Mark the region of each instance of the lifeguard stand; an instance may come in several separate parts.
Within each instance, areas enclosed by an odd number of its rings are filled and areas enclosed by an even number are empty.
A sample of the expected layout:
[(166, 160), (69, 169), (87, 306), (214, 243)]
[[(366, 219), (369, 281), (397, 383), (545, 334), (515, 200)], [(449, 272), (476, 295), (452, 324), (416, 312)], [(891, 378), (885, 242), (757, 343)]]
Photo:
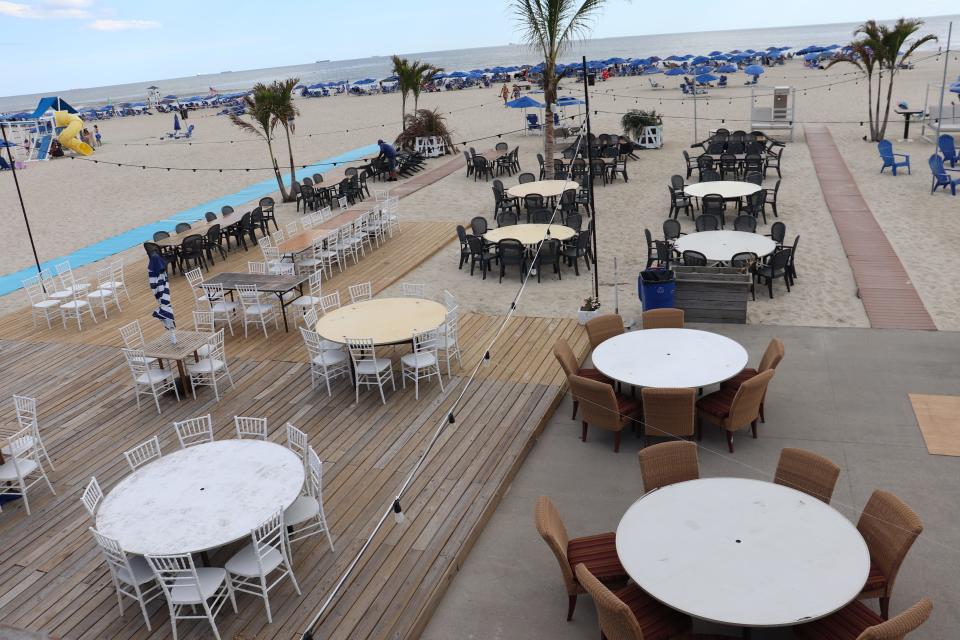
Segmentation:
[(781, 131), (789, 131), (789, 141), (792, 142), (794, 138), (794, 127), (796, 112), (796, 88), (785, 86), (773, 87), (772, 106), (757, 106), (756, 88), (751, 88), (751, 99), (750, 126), (752, 130), (758, 130), (766, 132)]

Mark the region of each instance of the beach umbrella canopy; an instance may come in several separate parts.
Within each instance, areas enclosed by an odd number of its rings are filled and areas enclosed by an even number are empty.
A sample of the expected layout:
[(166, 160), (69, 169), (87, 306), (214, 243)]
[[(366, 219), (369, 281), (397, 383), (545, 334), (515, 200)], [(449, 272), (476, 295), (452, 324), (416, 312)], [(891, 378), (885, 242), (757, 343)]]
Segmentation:
[(750, 65), (744, 68), (744, 72), (749, 75), (759, 76), (764, 73), (764, 69), (759, 65)]
[(170, 300), (170, 294), (167, 277), (165, 260), (158, 254), (152, 254), (149, 259), (148, 270), (149, 286), (159, 306), (151, 315), (160, 320), (166, 329), (175, 329), (175, 324), (172, 306)]
[(654, 63), (661, 61), (661, 58), (657, 56), (652, 56), (647, 59), (651, 62)]
[(728, 63), (728, 64), (719, 65), (715, 70), (716, 72), (725, 73), (734, 73), (738, 70), (736, 66)]
[(357, 81), (352, 84), (358, 85), (362, 85), (371, 84), (377, 81), (374, 80), (376, 79), (370, 78), (366, 78)]
[(691, 60), (692, 64), (697, 65), (703, 64), (709, 62), (709, 58), (705, 56), (698, 56), (694, 58)]
[(512, 108), (543, 108), (543, 104), (528, 96), (523, 96), (521, 97), (507, 102), (505, 106)]
[(606, 64), (624, 64), (628, 61), (620, 57), (612, 57), (614, 58), (610, 58), (605, 61)]
[(181, 127), (180, 120), (177, 113), (174, 114), (174, 118), (173, 127), (174, 131), (180, 131)]
[(683, 75), (687, 71), (680, 67), (673, 67), (675, 68), (668, 69), (664, 74), (668, 76), (672, 76)]
[(453, 78), (463, 78), (468, 77), (468, 73), (461, 71), (455, 71), (451, 73), (450, 73), (448, 77)]
[(960, 94), (960, 82), (952, 83), (949, 87), (949, 91), (951, 92)]
[(648, 66), (643, 69), (643, 75), (650, 75), (654, 74), (663, 73), (663, 70), (658, 67), (654, 66)]
[(692, 71), (693, 75), (700, 75), (709, 73), (713, 71), (713, 68), (708, 66), (697, 66)]
[(557, 106), (571, 106), (576, 105), (585, 104), (584, 101), (574, 97), (575, 96), (565, 96), (558, 98), (556, 102)]
[(720, 51), (716, 50), (711, 52), (707, 55), (711, 56), (720, 55), (723, 53)]
[(678, 55), (672, 55), (668, 57), (665, 59), (668, 61), (682, 61), (684, 58)]
[(757, 53), (755, 50), (751, 49), (747, 49), (743, 52), (749, 54), (753, 54)]
[(706, 74), (701, 74), (696, 76), (695, 78), (698, 83), (703, 84), (716, 81), (719, 79), (712, 74), (708, 73), (704, 73)]
[(742, 53), (742, 51), (738, 49), (734, 49), (728, 52), (730, 54), (738, 54)]

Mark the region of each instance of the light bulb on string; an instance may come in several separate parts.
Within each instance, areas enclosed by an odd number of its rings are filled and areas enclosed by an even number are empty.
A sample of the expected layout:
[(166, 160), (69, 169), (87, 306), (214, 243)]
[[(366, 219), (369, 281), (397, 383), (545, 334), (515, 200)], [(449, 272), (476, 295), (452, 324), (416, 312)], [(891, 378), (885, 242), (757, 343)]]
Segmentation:
[(403, 524), (406, 519), (401, 506), (399, 498), (396, 498), (393, 504), (394, 519), (397, 524)]

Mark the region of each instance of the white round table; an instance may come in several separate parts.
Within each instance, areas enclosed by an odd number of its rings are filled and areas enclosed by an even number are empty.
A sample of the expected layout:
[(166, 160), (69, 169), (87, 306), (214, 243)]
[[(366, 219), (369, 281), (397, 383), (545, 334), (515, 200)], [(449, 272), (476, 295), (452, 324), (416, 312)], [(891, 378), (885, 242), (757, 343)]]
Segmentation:
[(347, 338), (372, 338), (376, 345), (398, 344), (411, 341), (413, 332), (432, 330), (446, 322), (446, 307), (438, 302), (416, 298), (378, 298), (345, 306), (326, 314), (317, 321), (316, 330), (322, 337), (333, 342), (345, 343)]
[(681, 253), (687, 250), (697, 251), (705, 255), (708, 260), (720, 262), (729, 262), (735, 254), (743, 252), (751, 252), (760, 257), (767, 256), (775, 251), (777, 245), (771, 238), (757, 233), (723, 230), (716, 231), (704, 231), (692, 233), (682, 236), (675, 241), (674, 248)]
[(748, 360), (748, 354), (740, 344), (724, 336), (706, 331), (687, 329), (644, 329), (625, 333), (606, 340), (592, 352), (593, 365), (608, 377), (634, 386), (670, 388), (697, 388), (725, 381), (742, 371)]
[(678, 483), (650, 492), (633, 504), (622, 517), (616, 532), (616, 550), (627, 573), (643, 590), (670, 607), (700, 619), (724, 624), (751, 627), (787, 626), (821, 618), (845, 606), (859, 594), (867, 578), (871, 560), (865, 542), (853, 524), (832, 507), (804, 493), (766, 481), (737, 478), (709, 478)]
[(504, 239), (509, 238), (518, 240), (525, 245), (534, 245), (546, 239), (547, 230), (551, 231), (549, 238), (563, 241), (568, 240), (577, 234), (573, 228), (557, 224), (517, 224), (493, 229), (484, 234), (484, 239), (492, 243), (497, 243)]
[(758, 191), (763, 187), (751, 183), (740, 181), (714, 181), (710, 182), (703, 182), (685, 186), (684, 191), (685, 194), (692, 197), (701, 198), (708, 194), (720, 194), (725, 200), (741, 198), (748, 196)]
[(216, 548), (245, 537), (278, 509), (289, 507), (299, 495), (305, 478), (303, 463), (295, 453), (278, 444), (255, 440), (229, 439), (198, 445), (167, 454), (133, 472), (108, 493), (97, 512), (96, 528), (104, 534), (116, 539), (125, 551), (137, 554), (160, 554), (193, 553)]
[(544, 197), (557, 197), (561, 195), (564, 190), (570, 189), (577, 190), (579, 185), (576, 181), (568, 180), (541, 180), (537, 181), (515, 185), (507, 190), (508, 195), (512, 197), (516, 197), (521, 199), (527, 195), (534, 194), (538, 194)]

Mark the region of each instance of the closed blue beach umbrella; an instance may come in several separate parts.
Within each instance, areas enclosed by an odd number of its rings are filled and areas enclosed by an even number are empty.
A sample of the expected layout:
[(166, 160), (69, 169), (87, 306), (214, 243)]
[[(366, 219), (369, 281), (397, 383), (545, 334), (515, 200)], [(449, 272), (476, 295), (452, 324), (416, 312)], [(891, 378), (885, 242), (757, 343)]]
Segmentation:
[(180, 131), (181, 127), (180, 120), (177, 113), (174, 114), (174, 118), (173, 127), (174, 131)]
[(152, 254), (149, 259), (148, 268), (149, 286), (159, 306), (151, 315), (160, 320), (167, 330), (175, 328), (175, 324), (172, 306), (170, 300), (170, 293), (167, 279), (166, 262), (159, 254)]
[(744, 73), (749, 75), (758, 76), (764, 73), (764, 69), (759, 65), (750, 65), (744, 68)]

